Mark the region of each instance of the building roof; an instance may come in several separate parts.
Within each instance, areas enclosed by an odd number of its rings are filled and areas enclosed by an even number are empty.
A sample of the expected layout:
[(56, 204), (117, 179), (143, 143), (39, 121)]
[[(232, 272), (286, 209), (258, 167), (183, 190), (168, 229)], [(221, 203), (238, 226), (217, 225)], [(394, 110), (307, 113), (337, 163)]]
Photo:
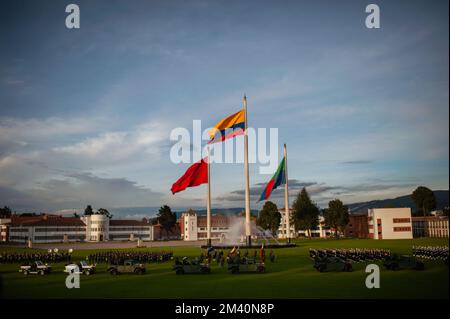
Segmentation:
[(151, 226), (151, 224), (145, 221), (139, 220), (128, 220), (119, 219), (115, 220), (110, 220), (109, 226)]
[(85, 224), (80, 218), (72, 217), (65, 217), (53, 215), (38, 215), (36, 216), (12, 216), (10, 225), (14, 227), (21, 226), (27, 227), (44, 226), (85, 226)]

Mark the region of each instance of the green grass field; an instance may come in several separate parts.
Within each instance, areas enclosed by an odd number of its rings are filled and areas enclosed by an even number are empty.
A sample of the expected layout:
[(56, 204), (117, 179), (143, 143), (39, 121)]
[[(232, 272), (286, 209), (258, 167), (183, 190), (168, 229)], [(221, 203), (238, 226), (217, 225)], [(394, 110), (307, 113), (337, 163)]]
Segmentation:
[[(449, 279), (448, 266), (441, 262), (426, 261), (425, 271), (404, 270), (393, 272), (381, 268), (381, 289), (367, 289), (365, 285), (365, 264), (354, 264), (354, 271), (350, 273), (339, 272), (327, 273), (319, 273), (313, 267), (308, 255), (308, 248), (385, 248), (397, 253), (410, 254), (413, 245), (448, 245), (448, 240), (427, 238), (410, 240), (388, 240), (378, 241), (374, 240), (342, 239), (337, 240), (325, 239), (298, 239), (296, 248), (276, 249), (277, 261), (274, 263), (266, 262), (266, 274), (241, 274), (233, 275), (215, 263), (212, 266), (212, 273), (208, 275), (176, 275), (171, 269), (173, 263), (147, 264), (147, 273), (143, 275), (124, 274), (114, 277), (107, 273), (105, 264), (97, 265), (98, 273), (91, 276), (81, 276), (81, 289), (66, 289), (65, 284), (66, 274), (62, 272), (64, 264), (52, 264), (53, 272), (47, 276), (30, 275), (26, 277), (19, 273), (17, 264), (0, 265), (0, 293), (2, 298), (449, 298)], [(174, 252), (174, 256), (198, 256), (202, 249), (195, 247), (166, 247)], [(80, 250), (74, 252), (74, 260), (83, 258), (92, 251)], [(21, 248), (9, 248), (1, 247), (0, 251), (17, 251)], [(159, 251), (159, 248), (153, 248), (149, 251)]]

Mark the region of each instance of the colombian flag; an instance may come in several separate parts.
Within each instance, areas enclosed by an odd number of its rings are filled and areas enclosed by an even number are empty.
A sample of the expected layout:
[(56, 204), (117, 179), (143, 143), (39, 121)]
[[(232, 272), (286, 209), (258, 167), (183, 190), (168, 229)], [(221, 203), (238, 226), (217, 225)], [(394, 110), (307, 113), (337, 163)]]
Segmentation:
[(285, 158), (283, 158), (277, 170), (271, 179), (267, 184), (258, 201), (267, 200), (269, 197), (272, 191), (282, 184), (284, 184), (286, 175), (285, 174)]
[(209, 144), (221, 142), (227, 139), (232, 138), (239, 135), (243, 135), (245, 131), (245, 109), (244, 109), (223, 119), (218, 123), (211, 129), (210, 129), (208, 133), (211, 139), (208, 143)]

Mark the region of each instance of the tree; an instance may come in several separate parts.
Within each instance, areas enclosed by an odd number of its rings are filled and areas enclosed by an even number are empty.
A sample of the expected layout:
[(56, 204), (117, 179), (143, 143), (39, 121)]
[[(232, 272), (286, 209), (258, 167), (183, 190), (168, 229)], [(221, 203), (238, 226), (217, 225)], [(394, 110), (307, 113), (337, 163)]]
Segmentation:
[(162, 227), (166, 232), (168, 234), (176, 224), (177, 219), (176, 214), (172, 212), (170, 207), (166, 205), (163, 205), (159, 210), (159, 212), (157, 216), (158, 220)]
[(267, 200), (259, 214), (259, 216), (257, 219), (257, 225), (261, 227), (266, 230), (270, 230), (273, 236), (274, 235), (275, 235), (280, 225), (281, 219), (281, 215), (275, 203), (268, 201)]
[(84, 211), (84, 215), (86, 216), (93, 215), (94, 213), (91, 205), (87, 205), (87, 206)]
[(418, 214), (425, 216), (431, 211), (435, 209), (436, 207), (436, 200), (433, 191), (428, 188), (423, 186), (418, 186), (414, 191), (411, 196), (415, 203), (417, 210), (417, 214), (420, 215)]
[(4, 208), (0, 208), (0, 217), (3, 218), (10, 218), (12, 214), (12, 213), (11, 209), (7, 206), (4, 206)]
[(316, 204), (312, 202), (305, 188), (303, 188), (298, 194), (293, 204), (293, 216), (295, 228), (299, 230), (304, 230), (308, 232), (311, 238), (311, 230), (317, 227), (319, 222), (318, 218), (320, 210)]
[(100, 208), (97, 213), (98, 214), (104, 215), (108, 217), (110, 219), (111, 219), (113, 215), (106, 209), (102, 208)]
[(343, 204), (339, 199), (334, 199), (336, 200), (331, 200), (328, 204), (328, 209), (324, 210), (324, 214), (325, 224), (335, 230), (335, 237), (338, 237), (338, 231), (339, 229), (342, 233), (349, 220), (348, 207)]
[(447, 216), (448, 218), (449, 214), (449, 207), (447, 206), (442, 209), (442, 214), (443, 216)]

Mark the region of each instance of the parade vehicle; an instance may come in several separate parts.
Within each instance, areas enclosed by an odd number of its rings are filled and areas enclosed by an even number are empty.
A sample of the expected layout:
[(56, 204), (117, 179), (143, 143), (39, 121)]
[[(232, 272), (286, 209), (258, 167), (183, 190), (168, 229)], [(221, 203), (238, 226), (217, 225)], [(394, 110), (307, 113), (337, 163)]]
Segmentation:
[(36, 261), (20, 266), (19, 272), (21, 272), (25, 275), (32, 274), (36, 274), (43, 275), (48, 274), (51, 272), (51, 268), (52, 267), (47, 264), (45, 264), (40, 261)]
[(425, 266), (423, 262), (419, 260), (417, 260), (414, 256), (406, 255), (393, 255), (390, 257), (386, 258), (383, 264), (386, 269), (391, 270), (411, 269), (418, 270), (424, 270)]
[(111, 275), (115, 275), (123, 273), (130, 273), (139, 274), (141, 275), (145, 273), (146, 269), (144, 264), (136, 262), (132, 260), (126, 260), (122, 263), (109, 265), (108, 269), (107, 270)]
[(200, 263), (199, 261), (195, 259), (191, 261), (188, 260), (187, 257), (184, 257), (181, 262), (177, 259), (175, 261), (173, 268), (174, 269), (176, 274), (203, 274), (210, 273), (211, 271), (209, 264)]
[(265, 266), (264, 262), (259, 262), (252, 258), (244, 258), (240, 260), (232, 260), (228, 265), (228, 269), (232, 274), (241, 273), (264, 273), (265, 271)]
[(351, 263), (340, 258), (336, 257), (316, 257), (314, 261), (314, 263), (313, 267), (320, 272), (327, 272), (338, 271), (349, 272), (353, 271), (353, 268)]
[[(81, 261), (78, 263), (74, 263), (66, 265), (65, 268), (64, 272), (69, 273), (73, 273), (89, 275), (95, 273), (96, 269), (96, 265), (89, 264), (85, 261)], [(76, 270), (78, 266), (78, 271), (76, 271)]]

